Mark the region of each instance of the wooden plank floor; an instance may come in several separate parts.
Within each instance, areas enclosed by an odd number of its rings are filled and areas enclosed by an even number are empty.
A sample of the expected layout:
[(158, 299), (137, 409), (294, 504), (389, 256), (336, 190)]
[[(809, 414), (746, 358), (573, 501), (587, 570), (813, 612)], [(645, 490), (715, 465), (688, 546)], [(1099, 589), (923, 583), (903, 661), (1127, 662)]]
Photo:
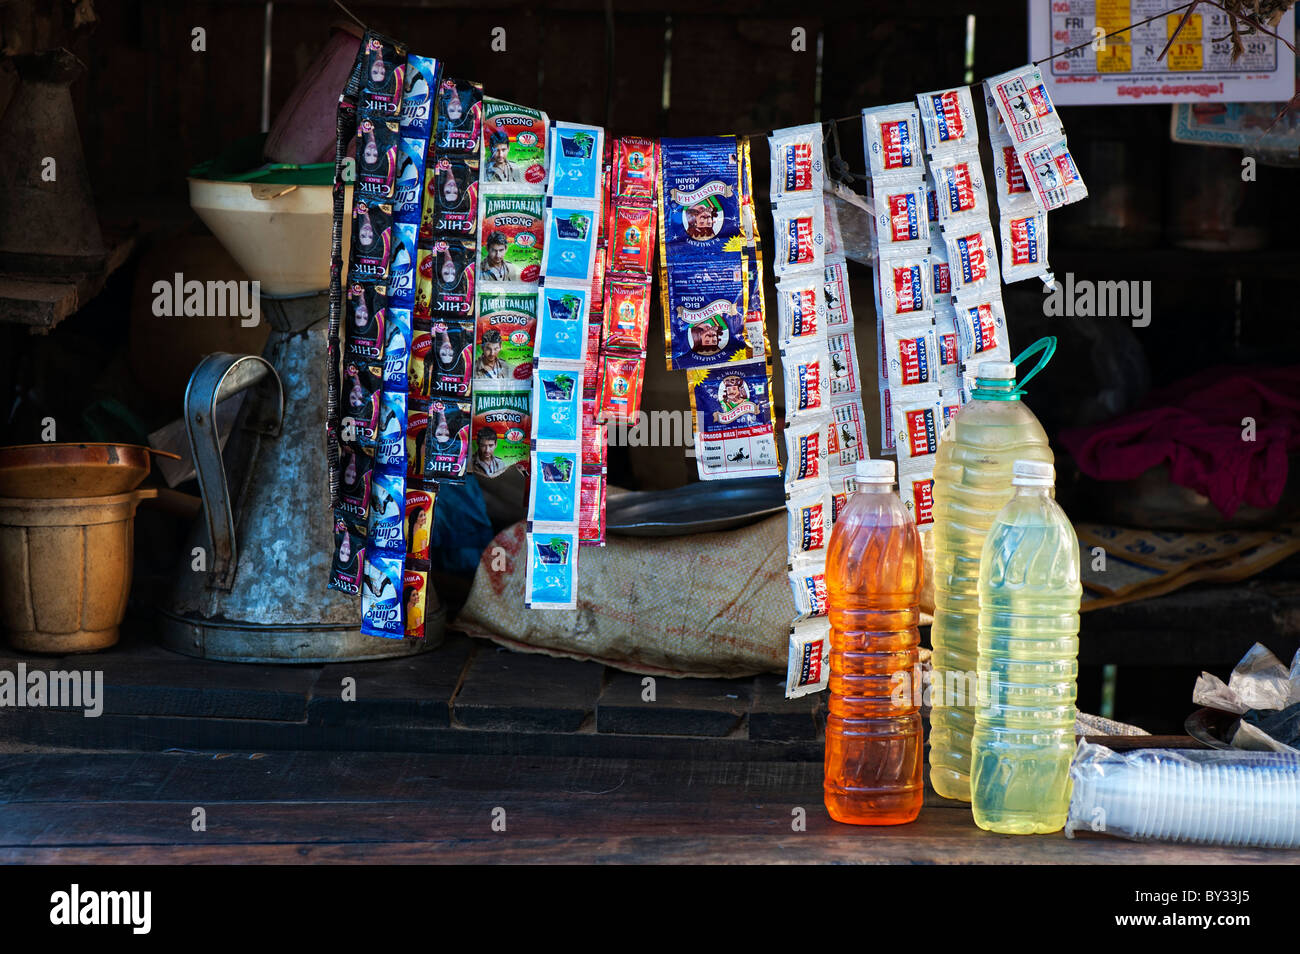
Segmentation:
[[(545, 862), (1214, 863), (1296, 863), (1297, 852), (1240, 851), (1137, 844), (1101, 836), (1013, 838), (978, 831), (967, 807), (928, 795), (916, 824), (862, 830), (830, 822), (821, 804), (821, 699), (785, 700), (778, 675), (738, 680), (658, 680), (655, 699), (644, 699), (642, 679), (592, 664), (512, 653), (455, 634), (438, 650), (412, 659), (323, 666), (277, 667), (198, 661), (166, 652), (136, 630), (110, 652), (62, 659), (0, 651), (0, 669), (100, 670), (104, 679), (103, 714), (86, 719), (80, 710), (0, 707), (0, 863), (475, 862)], [(1112, 747), (1190, 745), (1185, 736), (1104, 739)], [(191, 830), (194, 808), (206, 812), (207, 831)], [(493, 830), (494, 809), (505, 811), (506, 831)], [(806, 831), (792, 830), (795, 809), (806, 814)], [(355, 701), (343, 698), (342, 686), (354, 685)]]
[(77, 710), (0, 707), (0, 740), (38, 747), (120, 750), (303, 750), (436, 752), (476, 754), (821, 761), (822, 697), (785, 700), (782, 676), (769, 674), (741, 679), (656, 679), (654, 699), (646, 700), (644, 678), (591, 663), (508, 651), (454, 632), (435, 650), (411, 658), (325, 665), (283, 666), (213, 662), (179, 655), (154, 644), (142, 628), (127, 631), (122, 643), (108, 651), (87, 656), (41, 657), (0, 648), (0, 670), (95, 670), (103, 673), (102, 714), (87, 719)]
[[(0, 755), (0, 863), (205, 863), (698, 862), (963, 864), (968, 863), (1162, 863), (1185, 864), (1296, 863), (1297, 852), (1217, 849), (1138, 844), (1101, 836), (1002, 837), (977, 830), (967, 808), (929, 793), (917, 823), (889, 828), (861, 829), (830, 822), (821, 806), (821, 766), (815, 763), (324, 752), (259, 753), (48, 753)], [(195, 807), (205, 810), (207, 831), (191, 830)], [(793, 811), (806, 812), (806, 831), (792, 831)], [(506, 831), (492, 830), (503, 811)]]

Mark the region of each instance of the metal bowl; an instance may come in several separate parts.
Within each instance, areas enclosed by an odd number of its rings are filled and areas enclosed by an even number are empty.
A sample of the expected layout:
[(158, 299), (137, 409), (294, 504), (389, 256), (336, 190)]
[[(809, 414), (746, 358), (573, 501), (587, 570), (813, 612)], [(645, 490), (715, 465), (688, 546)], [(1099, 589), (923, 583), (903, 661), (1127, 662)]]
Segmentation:
[(1232, 748), (1229, 740), (1235, 731), (1240, 718), (1239, 714), (1208, 707), (1203, 707), (1190, 714), (1185, 721), (1185, 729), (1190, 736), (1213, 748), (1224, 749)]
[(128, 493), (136, 489), (150, 473), (150, 449), (138, 445), (97, 443), (47, 443), (0, 448), (0, 497), (24, 499), (52, 499), (109, 496)]
[(675, 536), (737, 529), (785, 510), (785, 491), (781, 479), (776, 477), (696, 483), (668, 490), (623, 493), (609, 496), (607, 506), (607, 531), (613, 534), (631, 536)]

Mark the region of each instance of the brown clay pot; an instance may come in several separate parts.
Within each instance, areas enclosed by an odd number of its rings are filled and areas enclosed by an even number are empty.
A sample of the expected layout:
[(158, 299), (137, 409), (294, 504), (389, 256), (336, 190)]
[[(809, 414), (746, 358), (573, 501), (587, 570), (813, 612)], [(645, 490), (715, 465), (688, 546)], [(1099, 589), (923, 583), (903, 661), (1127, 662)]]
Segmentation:
[(134, 517), (139, 501), (157, 496), (157, 490), (145, 489), (111, 496), (53, 499), (0, 498), (0, 621), (12, 646), (22, 651), (61, 654), (91, 652), (117, 643), (131, 584)]

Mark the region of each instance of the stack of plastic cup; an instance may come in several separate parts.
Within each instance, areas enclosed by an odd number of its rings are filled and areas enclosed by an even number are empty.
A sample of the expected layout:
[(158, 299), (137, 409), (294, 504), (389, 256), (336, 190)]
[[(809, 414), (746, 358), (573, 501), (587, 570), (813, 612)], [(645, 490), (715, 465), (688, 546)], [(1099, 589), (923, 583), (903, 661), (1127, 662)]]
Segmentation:
[(1300, 755), (1290, 753), (1151, 749), (1120, 753), (1085, 741), (1080, 743), (1071, 768), (1073, 791), (1066, 834), (1082, 829), (1104, 832), (1138, 840), (1160, 840), (1210, 845), (1285, 848), (1300, 847)]

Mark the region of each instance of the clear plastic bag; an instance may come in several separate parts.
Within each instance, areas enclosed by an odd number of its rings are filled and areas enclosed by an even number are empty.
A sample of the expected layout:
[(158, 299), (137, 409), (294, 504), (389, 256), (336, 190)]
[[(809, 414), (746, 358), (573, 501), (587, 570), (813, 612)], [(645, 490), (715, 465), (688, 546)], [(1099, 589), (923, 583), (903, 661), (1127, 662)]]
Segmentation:
[(1207, 845), (1300, 848), (1300, 755), (1286, 753), (1209, 750), (1144, 749), (1123, 753), (1084, 740), (1079, 743), (1071, 768), (1073, 791), (1065, 832), (1070, 837), (1079, 829), (1102, 832), (1134, 840), (1159, 840)]
[(872, 200), (855, 192), (842, 183), (830, 183), (823, 195), (826, 203), (834, 208), (837, 216), (839, 251), (845, 258), (866, 265), (875, 264), (875, 250), (872, 221), (874, 210)]

